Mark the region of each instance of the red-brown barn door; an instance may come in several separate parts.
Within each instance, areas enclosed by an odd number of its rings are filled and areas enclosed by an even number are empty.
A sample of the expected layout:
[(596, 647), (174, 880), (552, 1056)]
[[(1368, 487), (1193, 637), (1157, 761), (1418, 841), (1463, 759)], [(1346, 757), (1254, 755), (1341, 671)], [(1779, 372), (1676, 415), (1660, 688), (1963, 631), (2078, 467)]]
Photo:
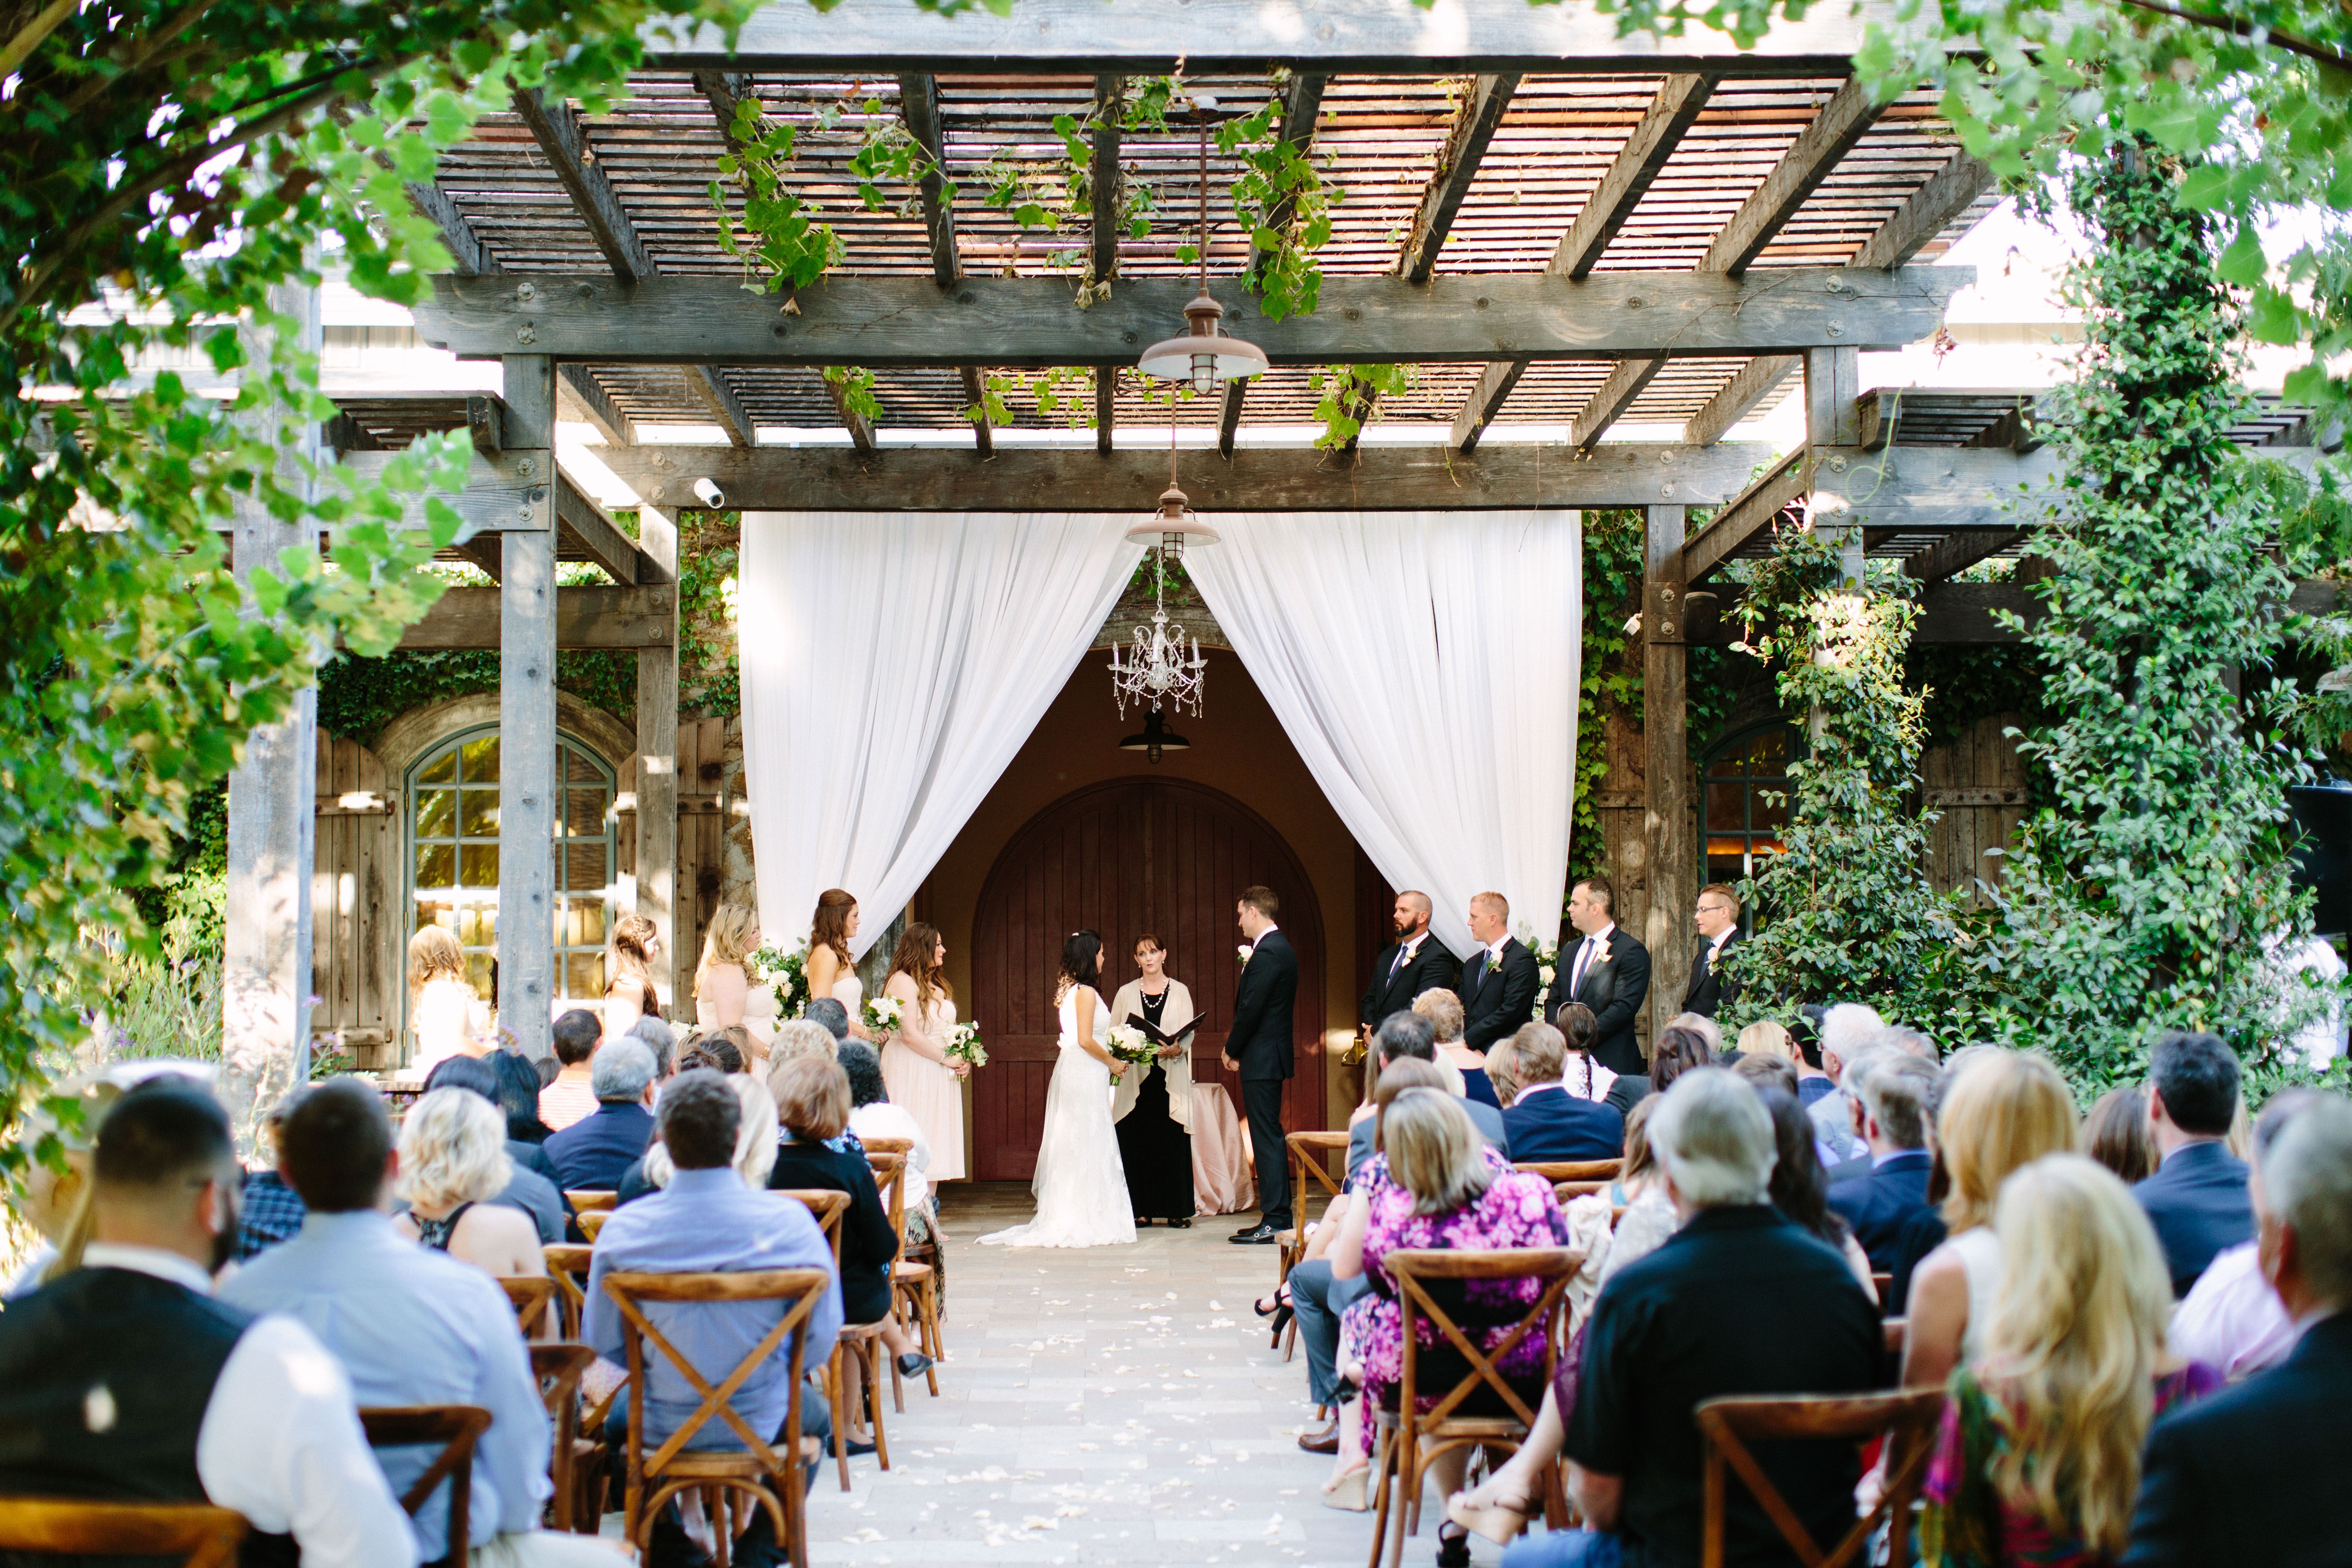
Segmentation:
[(980, 1180), (1026, 1180), (1033, 1176), (1057, 1043), (1054, 983), (1063, 940), (1083, 927), (1102, 932), (1106, 945), (1102, 994), (1108, 1002), (1136, 973), (1130, 954), (1137, 936), (1150, 931), (1170, 952), (1170, 973), (1188, 985), (1202, 1021), (1192, 1044), (1195, 1081), (1226, 1083), (1239, 1112), (1239, 1095), (1219, 1062), (1236, 979), (1234, 906), (1241, 889), (1263, 882), (1281, 899), (1279, 923), (1298, 953), (1301, 974), (1294, 1021), (1297, 1071), (1286, 1098), (1285, 1124), (1296, 1130), (1323, 1126), (1323, 924), (1311, 885), (1294, 854), (1265, 823), (1235, 799), (1197, 784), (1120, 779), (1078, 791), (1044, 809), (1017, 833), (992, 866), (979, 900), (972, 934), (971, 1016), (981, 1023), (991, 1060), (974, 1074), (974, 1176)]

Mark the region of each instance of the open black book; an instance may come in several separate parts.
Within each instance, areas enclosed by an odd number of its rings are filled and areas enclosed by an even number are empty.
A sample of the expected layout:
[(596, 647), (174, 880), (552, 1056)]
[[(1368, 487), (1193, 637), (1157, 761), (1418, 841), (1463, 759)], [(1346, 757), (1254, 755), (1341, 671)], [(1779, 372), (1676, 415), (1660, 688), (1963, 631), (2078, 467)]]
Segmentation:
[(1181, 1041), (1197, 1028), (1199, 1019), (1188, 1022), (1177, 1030), (1171, 1031), (1153, 1024), (1138, 1014), (1130, 1013), (1122, 1022), (1139, 1029), (1154, 1045), (1164, 1047)]

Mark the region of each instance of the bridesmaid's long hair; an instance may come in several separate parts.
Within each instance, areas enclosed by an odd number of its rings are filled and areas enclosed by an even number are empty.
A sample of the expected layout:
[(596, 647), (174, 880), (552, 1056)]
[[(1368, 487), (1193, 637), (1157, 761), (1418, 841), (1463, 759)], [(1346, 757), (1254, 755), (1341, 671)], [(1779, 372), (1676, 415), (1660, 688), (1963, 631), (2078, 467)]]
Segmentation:
[(926, 1010), (939, 998), (952, 998), (952, 989), (937, 957), (941, 937), (937, 929), (928, 923), (913, 922), (905, 928), (895, 948), (890, 973), (906, 973), (915, 984), (919, 1006)]
[(857, 907), (857, 900), (846, 890), (835, 888), (826, 890), (820, 895), (815, 908), (809, 947), (811, 953), (820, 947), (832, 949), (845, 968), (853, 963), (848, 940), (847, 926), (851, 911)]
[(1584, 1004), (1570, 1001), (1559, 1008), (1554, 1023), (1562, 1034), (1568, 1050), (1580, 1058), (1583, 1082), (1581, 1097), (1591, 1100), (1592, 1097), (1594, 1062), (1591, 1054), (1598, 1034), (1597, 1016)]
[(1099, 934), (1089, 928), (1073, 933), (1066, 940), (1060, 959), (1056, 1003), (1080, 986), (1096, 986), (1099, 979), (1099, 962), (1103, 943)]

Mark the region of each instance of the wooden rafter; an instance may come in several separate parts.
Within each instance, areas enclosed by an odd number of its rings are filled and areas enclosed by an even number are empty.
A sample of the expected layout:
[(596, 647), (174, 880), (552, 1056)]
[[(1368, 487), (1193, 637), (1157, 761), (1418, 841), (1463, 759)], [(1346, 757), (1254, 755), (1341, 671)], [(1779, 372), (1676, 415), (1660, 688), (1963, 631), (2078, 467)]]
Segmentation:
[(2024, 537), (2022, 531), (1994, 529), (1954, 532), (1905, 559), (1904, 571), (1916, 581), (1926, 583), (1941, 582), (2012, 546)]
[(1098, 282), (1117, 277), (1118, 259), (1118, 242), (1121, 231), (1121, 116), (1126, 79), (1115, 74), (1106, 74), (1096, 77), (1091, 142), (1090, 183), (1091, 214), (1090, 259), (1093, 278)]
[(994, 450), (992, 428), (987, 414), (982, 374), (978, 367), (967, 365), (961, 368), (961, 375), (968, 407), (977, 411), (971, 421), (976, 447), (982, 455), (989, 455)]
[(1744, 271), (1764, 250), (1845, 155), (1874, 125), (1886, 106), (1874, 102), (1867, 86), (1859, 79), (1849, 79), (1834, 93), (1714, 240), (1696, 270), (1735, 274)]
[(583, 364), (569, 363), (557, 366), (559, 401), (596, 429), (609, 446), (627, 446), (636, 444), (635, 426)]
[(1219, 423), (1218, 449), (1223, 458), (1231, 458), (1234, 454), (1248, 384), (1247, 379), (1234, 379), (1225, 383)]
[(579, 550), (623, 586), (634, 585), (650, 577), (636, 543), (614, 521), (566, 477), (558, 475), (556, 517), (562, 542), (576, 544)]
[(899, 77), (901, 114), (909, 133), (924, 155), (927, 164), (918, 182), (918, 192), (930, 244), (935, 280), (941, 289), (952, 288), (962, 275), (953, 209), (944, 175), (946, 147), (936, 79), (928, 74), (911, 73)]
[(1665, 359), (1662, 356), (1622, 360), (1572, 422), (1569, 442), (1578, 452), (1588, 451), (1599, 443), (1608, 428), (1630, 407), (1664, 366)]
[(1097, 451), (1108, 456), (1113, 452), (1116, 402), (1117, 367), (1111, 364), (1100, 364), (1096, 367), (1095, 423)]
[(1517, 73), (1490, 73), (1476, 77), (1461, 106), (1407, 232), (1395, 269), (1397, 275), (1415, 283), (1425, 282), (1434, 271), (1438, 257), (1520, 80)]

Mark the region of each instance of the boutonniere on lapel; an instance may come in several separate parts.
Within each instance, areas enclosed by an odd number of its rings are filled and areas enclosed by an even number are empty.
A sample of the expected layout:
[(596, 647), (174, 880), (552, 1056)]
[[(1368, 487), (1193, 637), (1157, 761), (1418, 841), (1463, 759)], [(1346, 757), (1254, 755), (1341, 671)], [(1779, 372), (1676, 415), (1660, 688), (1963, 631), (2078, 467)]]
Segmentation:
[(1254, 953), (1254, 944), (1237, 944), (1236, 953), (1238, 964), (1244, 968)]
[(1612, 960), (1612, 938), (1603, 937), (1589, 968), (1606, 963)]

